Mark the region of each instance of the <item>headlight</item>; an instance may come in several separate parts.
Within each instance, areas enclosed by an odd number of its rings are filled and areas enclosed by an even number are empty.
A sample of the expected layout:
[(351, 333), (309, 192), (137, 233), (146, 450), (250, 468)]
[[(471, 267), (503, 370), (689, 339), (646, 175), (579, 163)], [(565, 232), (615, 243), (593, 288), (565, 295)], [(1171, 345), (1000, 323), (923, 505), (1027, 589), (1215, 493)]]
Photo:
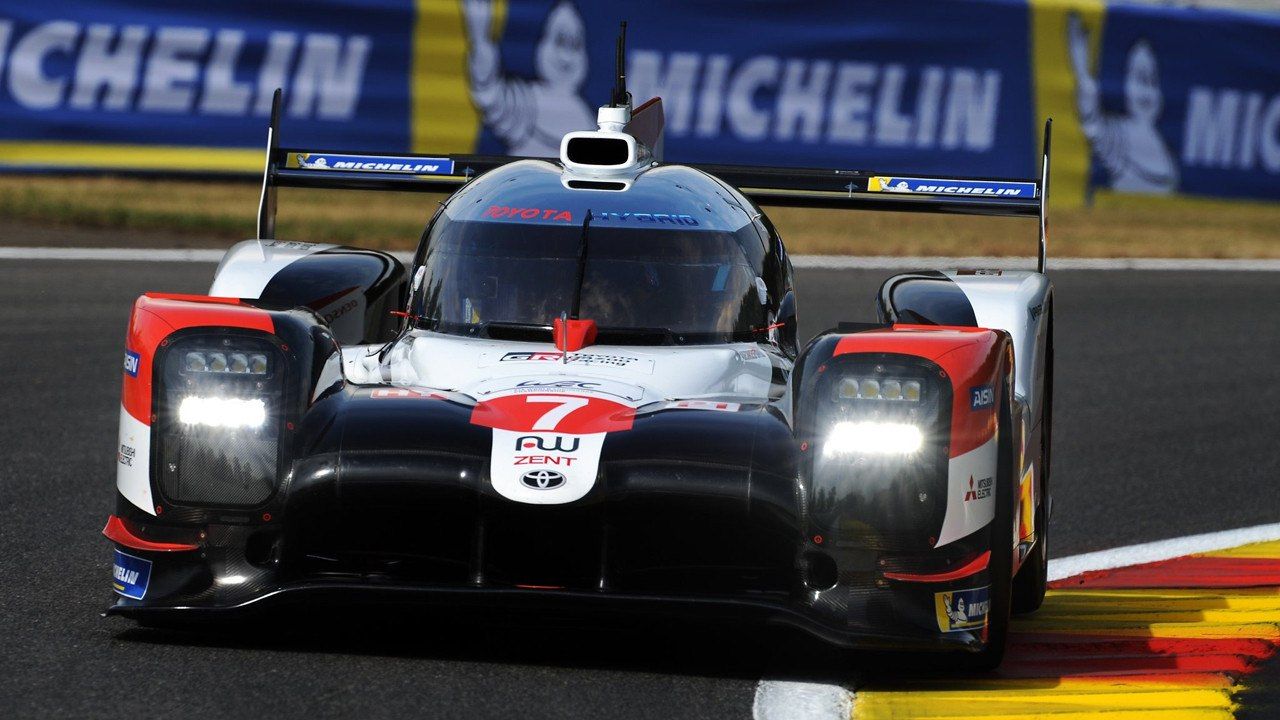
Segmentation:
[(825, 454), (855, 453), (862, 454), (891, 454), (904, 455), (917, 452), (923, 444), (924, 436), (919, 427), (913, 424), (905, 423), (865, 421), (861, 422), (839, 422), (833, 426), (823, 445)]
[(282, 352), (265, 336), (230, 333), (193, 333), (172, 338), (164, 355), (157, 358), (161, 373), (156, 391), (158, 404), (156, 472), (164, 496), (175, 503), (224, 506), (252, 506), (267, 500), (274, 491), (282, 461), (280, 438), (285, 419), (286, 370)]
[(178, 411), (179, 422), (188, 425), (201, 425), (226, 428), (257, 428), (262, 426), (266, 419), (265, 402), (260, 399), (246, 399), (188, 396), (181, 401)]
[(871, 400), (919, 402), (921, 395), (921, 384), (919, 380), (899, 378), (845, 377), (837, 385), (838, 400)]

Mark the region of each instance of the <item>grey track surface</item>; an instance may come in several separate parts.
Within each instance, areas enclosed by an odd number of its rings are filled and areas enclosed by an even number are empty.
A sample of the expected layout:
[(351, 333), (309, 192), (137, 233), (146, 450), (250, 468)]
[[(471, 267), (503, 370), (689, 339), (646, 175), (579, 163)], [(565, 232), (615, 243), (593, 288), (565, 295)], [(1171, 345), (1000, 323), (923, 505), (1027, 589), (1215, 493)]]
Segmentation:
[[(748, 717), (756, 680), (763, 676), (831, 679), (804, 649), (779, 636), (672, 627), (515, 630), (488, 620), (421, 618), (411, 611), (363, 616), (324, 614), (262, 627), (195, 635), (139, 629), (126, 620), (98, 617), (108, 602), (109, 548), (98, 534), (114, 503), (114, 456), (123, 337), (131, 300), (143, 290), (200, 292), (208, 285), (213, 265), (70, 262), (0, 262), (0, 300), (6, 312), (0, 331), (0, 377), (9, 378), (2, 413), (4, 462), (0, 464), (0, 575), (10, 583), (0, 595), (0, 627), (4, 640), (0, 701), (4, 716), (433, 717)], [(1272, 448), (1280, 428), (1280, 334), (1272, 317), (1280, 302), (1280, 277), (1272, 273), (1056, 273), (1057, 393), (1055, 418), (1053, 556), (1279, 520), (1274, 488), (1280, 465)], [(805, 335), (844, 320), (872, 320), (871, 298), (884, 272), (804, 271), (797, 282)]]

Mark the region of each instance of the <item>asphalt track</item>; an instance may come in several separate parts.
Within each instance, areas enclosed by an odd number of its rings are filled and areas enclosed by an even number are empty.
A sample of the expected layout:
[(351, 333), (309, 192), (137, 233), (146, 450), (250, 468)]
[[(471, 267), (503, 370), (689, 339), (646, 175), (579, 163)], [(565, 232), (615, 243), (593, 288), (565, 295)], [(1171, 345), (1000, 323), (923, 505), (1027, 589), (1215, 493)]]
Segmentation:
[[(4, 643), (0, 706), (8, 717), (100, 716), (453, 717), (748, 717), (760, 677), (838, 682), (846, 671), (816, 648), (776, 634), (632, 623), (583, 629), (544, 618), (535, 628), (517, 629), (504, 618), (428, 617), (405, 611), (362, 616), (316, 612), (270, 627), (196, 635), (139, 629), (127, 621), (98, 616), (109, 599), (109, 544), (98, 534), (113, 505), (113, 469), (122, 341), (130, 303), (143, 290), (203, 292), (214, 270), (211, 264), (2, 260), (0, 264), (0, 377), (6, 377), (0, 476), (0, 579), (0, 635)], [(1258, 272), (1053, 272), (1056, 288), (1057, 365), (1052, 540), (1053, 557), (1190, 534), (1280, 520), (1275, 487), (1280, 461), (1272, 449), (1280, 427), (1280, 335), (1273, 316), (1280, 304), (1280, 274)], [(886, 271), (807, 271), (798, 278), (802, 330), (807, 336), (840, 320), (871, 320), (873, 293)]]

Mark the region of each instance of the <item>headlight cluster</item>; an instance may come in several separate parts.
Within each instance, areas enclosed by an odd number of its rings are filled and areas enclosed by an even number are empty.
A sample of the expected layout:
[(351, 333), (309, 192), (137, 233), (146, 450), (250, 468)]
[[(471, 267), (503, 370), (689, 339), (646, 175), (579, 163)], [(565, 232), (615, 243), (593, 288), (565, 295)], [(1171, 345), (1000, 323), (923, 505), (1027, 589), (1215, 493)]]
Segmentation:
[(172, 501), (199, 505), (244, 506), (260, 504), (274, 492), (282, 460), (280, 443), (286, 386), (283, 355), (268, 338), (250, 335), (201, 333), (173, 339), (164, 357), (159, 392), (162, 399), (157, 470), (164, 495)]
[(265, 375), (269, 369), (268, 356), (264, 353), (224, 352), (217, 351), (191, 351), (184, 354), (182, 373), (201, 373), (205, 372)]
[(921, 397), (921, 382), (917, 380), (866, 377), (862, 378), (847, 377), (840, 380), (837, 386), (838, 397), (843, 400), (873, 400), (919, 402)]

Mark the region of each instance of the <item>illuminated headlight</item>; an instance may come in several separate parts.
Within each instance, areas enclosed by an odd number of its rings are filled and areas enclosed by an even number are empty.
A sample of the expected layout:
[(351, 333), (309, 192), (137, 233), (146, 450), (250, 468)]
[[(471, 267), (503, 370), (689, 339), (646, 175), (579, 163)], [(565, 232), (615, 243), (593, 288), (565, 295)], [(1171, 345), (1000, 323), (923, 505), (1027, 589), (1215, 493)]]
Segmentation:
[(824, 452), (828, 454), (854, 453), (859, 454), (893, 454), (904, 455), (916, 452), (922, 447), (924, 439), (923, 434), (917, 425), (905, 423), (863, 421), (865, 422), (839, 422), (833, 426), (824, 444)]
[(837, 397), (842, 400), (873, 400), (919, 402), (921, 398), (921, 381), (895, 378), (863, 378), (849, 377), (841, 379), (837, 386)]
[(246, 399), (188, 396), (181, 401), (178, 411), (179, 422), (186, 425), (200, 425), (225, 428), (257, 428), (262, 426), (266, 419), (266, 404), (260, 399)]

